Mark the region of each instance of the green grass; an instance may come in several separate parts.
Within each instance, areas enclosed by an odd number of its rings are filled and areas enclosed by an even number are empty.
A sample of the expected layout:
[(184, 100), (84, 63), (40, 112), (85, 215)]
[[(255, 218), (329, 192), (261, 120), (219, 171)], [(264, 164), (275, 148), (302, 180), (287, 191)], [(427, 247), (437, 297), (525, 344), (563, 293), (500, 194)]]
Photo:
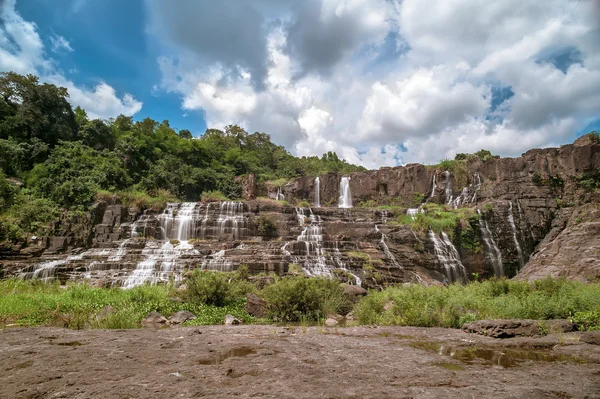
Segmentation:
[[(0, 325), (13, 324), (28, 326), (50, 325), (75, 329), (88, 328), (137, 328), (144, 317), (153, 310), (159, 312), (167, 317), (180, 310), (187, 310), (195, 314), (197, 318), (192, 324), (222, 324), (226, 314), (231, 314), (248, 323), (254, 319), (245, 312), (245, 301), (242, 296), (238, 300), (221, 307), (189, 302), (183, 303), (173, 300), (173, 290), (168, 286), (141, 286), (130, 290), (95, 288), (82, 284), (75, 284), (61, 287), (57, 284), (48, 284), (38, 281), (5, 280), (0, 282)], [(116, 311), (105, 319), (97, 320), (96, 315), (106, 305), (112, 306)]]
[(439, 234), (442, 231), (446, 232), (449, 236), (453, 236), (455, 230), (459, 223), (466, 227), (469, 223), (469, 219), (476, 215), (474, 210), (469, 208), (462, 208), (454, 209), (448, 205), (442, 205), (434, 203), (423, 204), (424, 213), (418, 213), (415, 217), (405, 214), (400, 215), (396, 220), (397, 223), (411, 226), (415, 231), (425, 232), (431, 230)]
[[(387, 288), (381, 292), (372, 292), (358, 303), (354, 311), (361, 324), (398, 325), (429, 327), (435, 326), (457, 328), (466, 322), (482, 319), (505, 319), (514, 318), (543, 320), (572, 317), (579, 314), (580, 324), (576, 323), (582, 330), (598, 324), (597, 314), (582, 313), (600, 310), (600, 283), (591, 284), (551, 279), (539, 280), (534, 283), (512, 281), (501, 279), (493, 279), (482, 282), (473, 282), (466, 285), (455, 284), (447, 287), (412, 285)], [(390, 300), (393, 304), (390, 310), (384, 310), (384, 306)]]
[(134, 207), (140, 209), (151, 209), (156, 211), (160, 211), (164, 209), (169, 202), (177, 202), (179, 200), (167, 190), (158, 189), (152, 195), (144, 191), (133, 190), (112, 192), (113, 191), (101, 190), (96, 193), (96, 200), (108, 200), (112, 198), (118, 198), (122, 204), (128, 207)]

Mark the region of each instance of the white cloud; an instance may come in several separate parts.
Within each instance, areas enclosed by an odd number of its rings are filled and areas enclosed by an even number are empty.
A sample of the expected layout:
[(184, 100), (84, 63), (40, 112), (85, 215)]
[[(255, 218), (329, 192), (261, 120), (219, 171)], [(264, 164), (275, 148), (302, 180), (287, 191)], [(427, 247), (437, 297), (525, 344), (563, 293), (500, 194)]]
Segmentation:
[[(219, 127), (236, 122), (251, 131), (264, 131), (299, 155), (319, 155), (327, 151), (335, 151), (348, 160), (371, 167), (402, 162), (435, 162), (459, 152), (471, 152), (485, 148), (502, 155), (517, 155), (532, 147), (558, 145), (572, 140), (576, 132), (592, 119), (600, 117), (600, 39), (599, 8), (592, 1), (546, 0), (489, 2), (481, 0), (447, 0), (432, 2), (405, 0), (401, 2), (354, 0), (312, 0), (301, 3), (285, 2), (275, 16), (266, 14), (255, 18), (268, 34), (262, 52), (268, 62), (261, 76), (244, 67), (249, 62), (228, 57), (225, 62), (198, 63), (202, 49), (176, 50), (176, 56), (159, 59), (163, 76), (162, 87), (181, 94), (184, 108), (204, 112), (209, 126)], [(561, 69), (539, 57), (556, 48), (574, 48), (582, 59)], [(511, 98), (494, 98), (494, 87), (510, 88)], [(243, 0), (246, 5), (260, 5), (253, 9), (260, 11), (266, 0)], [(399, 44), (406, 51), (402, 54), (396, 53)]]
[(49, 37), (49, 38), (51, 45), (52, 51), (55, 52), (66, 51), (70, 52), (74, 51), (69, 42), (64, 37), (59, 35), (54, 34)]
[[(55, 61), (46, 54), (43, 42), (39, 34), (35, 23), (26, 21), (18, 14), (15, 8), (15, 0), (5, 0), (0, 5), (0, 71), (13, 71), (20, 74), (36, 74), (43, 81), (66, 87), (70, 95), (69, 101), (74, 106), (80, 106), (85, 109), (92, 118), (104, 118), (115, 117), (121, 114), (132, 115), (140, 111), (142, 104), (127, 93), (119, 97), (114, 88), (103, 82), (91, 90), (76, 85), (65, 77), (63, 72), (57, 69)], [(49, 38), (53, 51), (62, 50), (73, 51), (68, 42), (61, 36), (54, 35)]]

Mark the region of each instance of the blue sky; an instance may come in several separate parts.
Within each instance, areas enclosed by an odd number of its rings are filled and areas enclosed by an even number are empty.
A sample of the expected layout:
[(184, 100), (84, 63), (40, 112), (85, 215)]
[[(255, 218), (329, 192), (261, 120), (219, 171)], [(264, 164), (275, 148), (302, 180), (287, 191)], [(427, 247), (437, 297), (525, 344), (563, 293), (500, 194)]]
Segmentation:
[(600, 129), (600, 4), (589, 0), (505, 0), (492, 8), (477, 0), (442, 0), (427, 2), (416, 0), (235, 0), (206, 1), (186, 0), (0, 0), (0, 70), (37, 74), (42, 80), (68, 87), (72, 104), (82, 106), (91, 116), (106, 119), (123, 113), (141, 119), (169, 120), (172, 127), (191, 130), (197, 137), (208, 127), (222, 128), (229, 124), (239, 124), (251, 132), (262, 131), (297, 155), (318, 155), (331, 150), (348, 160), (371, 168), (414, 162), (436, 162), (460, 152), (474, 152), (482, 148), (504, 156), (515, 156), (531, 148), (571, 143), (578, 135)]
[(87, 1), (74, 2), (69, 0), (26, 0), (17, 2), (17, 10), (25, 20), (36, 22), (41, 38), (48, 38), (54, 35), (63, 36), (75, 51), (61, 51), (53, 55), (59, 66), (74, 83), (81, 86), (93, 86), (101, 81), (105, 81), (115, 88), (119, 94), (127, 92), (143, 103), (143, 110), (134, 115), (134, 119), (142, 119), (148, 117), (160, 121), (167, 119), (174, 128), (191, 130), (196, 135), (200, 135), (207, 129), (202, 112), (187, 112), (181, 109), (181, 96), (152, 88), (160, 84), (161, 76), (157, 61), (160, 52), (155, 41), (149, 39), (145, 32), (145, 15), (142, 0), (121, 1), (117, 0)]

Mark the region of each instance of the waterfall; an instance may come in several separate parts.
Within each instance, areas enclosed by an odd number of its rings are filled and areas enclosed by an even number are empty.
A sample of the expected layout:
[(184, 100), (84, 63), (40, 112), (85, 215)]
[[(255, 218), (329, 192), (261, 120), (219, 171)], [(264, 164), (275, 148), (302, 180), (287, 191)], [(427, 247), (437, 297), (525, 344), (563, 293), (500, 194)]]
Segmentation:
[(227, 201), (220, 204), (220, 213), (217, 222), (217, 230), (220, 235), (228, 234), (232, 234), (234, 240), (238, 240), (244, 238), (247, 233), (247, 221), (244, 215), (244, 204), (240, 202)]
[[(381, 237), (380, 244), (382, 245), (384, 252), (386, 256), (390, 261), (394, 267), (396, 267), (400, 269), (404, 269), (403, 268), (397, 261), (395, 257), (390, 250), (386, 242), (387, 237), (385, 233), (381, 233)], [(375, 230), (379, 231), (378, 228)]]
[(340, 250), (339, 249), (338, 243), (339, 242), (335, 241), (334, 254), (334, 259), (339, 269), (341, 269), (347, 272), (350, 276), (354, 277), (356, 285), (358, 286), (362, 286), (362, 280), (356, 275), (347, 269), (344, 262), (342, 260), (342, 254)]
[(406, 214), (410, 216), (412, 220), (415, 220), (418, 214), (423, 213), (425, 212), (423, 208), (421, 207), (417, 208), (408, 208)]
[(460, 259), (458, 252), (448, 237), (446, 233), (442, 232), (441, 235), (441, 240), (433, 231), (429, 230), (429, 236), (434, 245), (435, 254), (439, 261), (445, 269), (445, 274), (449, 281), (452, 282), (460, 281), (465, 282), (468, 280), (466, 270)]
[(340, 187), (339, 208), (352, 208), (352, 200), (349, 182), (351, 177), (341, 177)]
[(225, 249), (212, 254), (212, 258), (204, 260), (201, 267), (205, 270), (219, 271), (224, 272), (228, 272), (233, 271), (233, 266), (232, 261), (225, 258)]
[(185, 240), (174, 246), (168, 241), (162, 243), (154, 241), (148, 241), (145, 247), (142, 251), (142, 254), (145, 258), (137, 264), (130, 276), (125, 281), (122, 288), (129, 289), (148, 282), (155, 284), (159, 282), (168, 282), (169, 277), (176, 272), (178, 273), (182, 270), (175, 270), (178, 260), (185, 256), (197, 256), (201, 253)]
[(280, 201), (284, 201), (285, 199), (285, 195), (281, 192), (281, 188), (279, 187), (276, 194), (276, 200)]
[(302, 227), (305, 225), (306, 217), (304, 214), (304, 212), (303, 208), (295, 208), (296, 216), (298, 223), (298, 225)]
[(453, 206), (455, 209), (464, 204), (471, 204), (476, 202), (477, 198), (477, 193), (481, 186), (481, 179), (479, 173), (474, 173), (472, 183), (468, 186), (464, 188), (459, 196), (454, 199), (449, 199), (448, 204)]
[[(40, 279), (46, 282), (51, 281), (54, 277), (55, 272), (57, 267), (64, 265), (68, 263), (67, 258), (62, 260), (56, 260), (43, 262), (38, 264), (33, 267), (33, 270), (28, 272), (24, 271), (19, 274), (18, 278), (25, 280), (34, 279)], [(24, 270), (30, 269), (29, 267)]]
[(445, 179), (445, 194), (446, 202), (451, 205), (453, 199), (452, 190), (451, 174), (447, 169), (444, 173)]
[(431, 193), (430, 198), (434, 197), (436, 193), (436, 172), (434, 172), (432, 180), (432, 189)]
[(486, 249), (486, 257), (493, 267), (494, 271), (496, 277), (500, 277), (504, 276), (504, 273), (502, 260), (501, 253), (497, 245), (489, 228), (487, 220), (483, 216), (480, 210), (478, 208), (477, 211), (480, 216), (480, 225), (482, 236)]
[(519, 265), (521, 268), (524, 264), (524, 262), (523, 253), (520, 244), (517, 237), (517, 230), (514, 219), (513, 212), (513, 206), (511, 201), (509, 201), (509, 210), (507, 219), (511, 228), (514, 244), (515, 242), (515, 247), (517, 251), (519, 260)]
[(176, 239), (180, 241), (188, 241), (188, 240), (196, 237), (196, 224), (198, 220), (200, 207), (198, 203), (192, 202), (187, 203), (170, 203), (162, 214), (158, 216), (158, 218), (163, 236), (164, 239)]
[(321, 206), (320, 203), (320, 178), (318, 177), (316, 177), (314, 181), (314, 183), (315, 197), (314, 195), (315, 201), (314, 206), (318, 208)]

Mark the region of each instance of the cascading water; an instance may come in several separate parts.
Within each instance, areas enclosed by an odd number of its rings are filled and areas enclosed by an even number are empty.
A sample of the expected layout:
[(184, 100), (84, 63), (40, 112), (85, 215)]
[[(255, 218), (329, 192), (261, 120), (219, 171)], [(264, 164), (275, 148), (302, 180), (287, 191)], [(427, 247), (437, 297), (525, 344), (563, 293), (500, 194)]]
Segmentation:
[(390, 250), (386, 242), (387, 238), (386, 234), (382, 233), (381, 234), (381, 238), (380, 243), (383, 248), (384, 252), (386, 256), (390, 261), (394, 267), (401, 269), (403, 269), (403, 268), (397, 261), (395, 257)]
[(352, 200), (349, 181), (350, 181), (350, 177), (341, 177), (340, 187), (339, 208), (352, 208)]
[(232, 234), (234, 240), (238, 240), (244, 238), (247, 234), (247, 220), (244, 214), (244, 204), (240, 202), (227, 201), (220, 204), (220, 214), (217, 220), (217, 230), (220, 235), (228, 234)]
[(285, 200), (285, 195), (281, 192), (281, 188), (278, 188), (276, 195), (276, 200), (281, 201)]
[(513, 239), (518, 256), (519, 264), (520, 268), (524, 265), (524, 261), (523, 254), (519, 241), (517, 237), (517, 230), (514, 219), (513, 210), (513, 206), (511, 201), (509, 201), (509, 206), (507, 219), (511, 228)]
[(304, 214), (304, 212), (303, 208), (295, 208), (296, 215), (298, 223), (298, 225), (302, 227), (303, 226), (305, 225), (306, 217)]
[(451, 204), (453, 199), (452, 190), (451, 174), (447, 169), (444, 173), (445, 181), (445, 197), (448, 204)]
[(320, 177), (316, 177), (314, 181), (314, 186), (315, 194), (314, 198), (315, 198), (314, 206), (317, 208), (321, 207), (320, 202)]
[(225, 257), (225, 250), (221, 250), (213, 254), (202, 263), (202, 269), (215, 271), (228, 272), (233, 271), (233, 266), (232, 262)]
[(429, 230), (429, 236), (434, 245), (434, 249), (436, 256), (443, 267), (444, 267), (446, 276), (450, 282), (454, 282), (458, 281), (465, 282), (468, 280), (466, 270), (460, 259), (458, 252), (448, 237), (446, 233), (442, 232), (441, 235), (441, 240), (433, 231)]
[[(352, 276), (354, 279), (355, 284), (358, 286), (362, 286), (362, 281), (358, 276), (347, 269), (345, 264), (342, 259), (342, 254), (339, 248), (338, 242), (336, 240), (334, 248), (334, 260), (337, 265), (338, 268), (348, 273), (348, 275)], [(351, 284), (351, 281), (349, 281), (349, 284)]]
[(415, 220), (418, 215), (425, 212), (423, 208), (421, 207), (417, 208), (409, 208), (406, 213), (410, 216), (412, 220)]
[(477, 198), (477, 193), (481, 186), (481, 179), (479, 173), (474, 173), (472, 183), (468, 186), (464, 188), (459, 196), (454, 199), (449, 201), (448, 204), (453, 206), (455, 209), (464, 204), (471, 204), (476, 202)]
[(432, 189), (431, 193), (430, 198), (434, 197), (436, 194), (436, 173), (434, 172), (432, 180)]
[(502, 260), (501, 253), (497, 245), (489, 228), (487, 220), (484, 217), (479, 209), (476, 210), (480, 216), (480, 225), (482, 237), (486, 248), (486, 257), (491, 264), (493, 268), (496, 277), (500, 277), (504, 276), (504, 272)]

